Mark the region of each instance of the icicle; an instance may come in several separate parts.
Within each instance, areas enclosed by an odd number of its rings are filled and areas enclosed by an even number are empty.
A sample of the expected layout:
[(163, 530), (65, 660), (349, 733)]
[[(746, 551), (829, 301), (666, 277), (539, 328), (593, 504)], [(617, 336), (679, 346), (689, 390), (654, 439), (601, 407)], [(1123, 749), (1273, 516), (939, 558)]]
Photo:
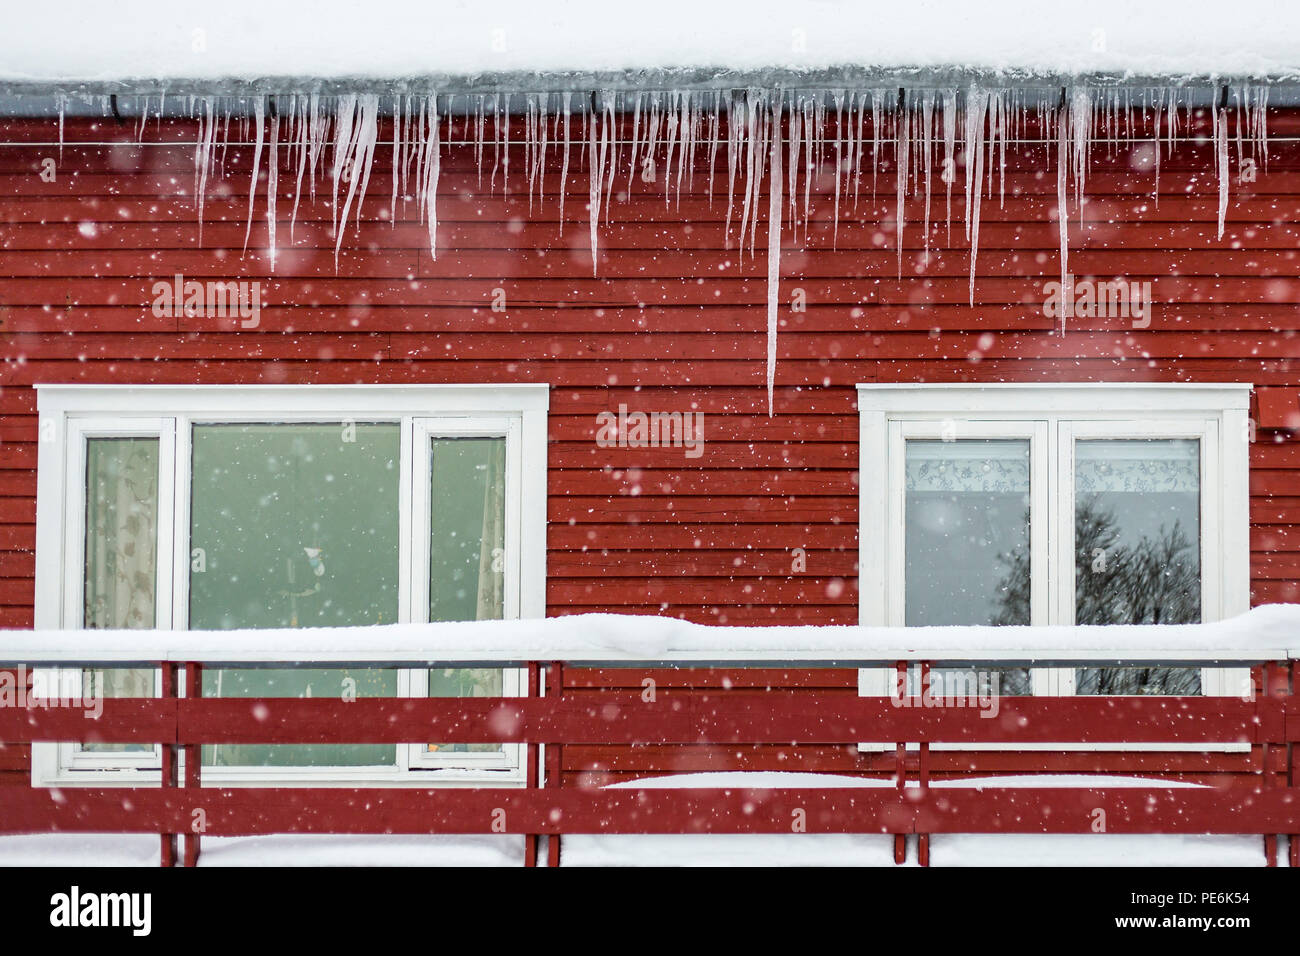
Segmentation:
[(270, 135), (268, 169), (267, 198), (268, 248), (271, 271), (274, 273), (277, 253), (276, 242), (278, 177), (278, 151), (280, 119), (277, 109), (270, 119)]
[(665, 210), (669, 207), (670, 199), (670, 188), (672, 181), (673, 158), (679, 127), (679, 116), (678, 101), (681, 94), (674, 92), (669, 94), (667, 117), (666, 152), (663, 181)]
[(683, 96), (682, 106), (683, 114), (682, 120), (679, 124), (679, 144), (677, 173), (676, 178), (676, 205), (680, 208), (680, 199), (687, 168), (694, 166), (693, 129), (695, 120), (691, 95), (688, 91)]
[(843, 91), (836, 91), (833, 95), (836, 120), (835, 133), (835, 151), (833, 185), (833, 236), (832, 249), (837, 249), (838, 239), (838, 228), (840, 216), (841, 181), (843, 161), (843, 111), (844, 95)]
[(437, 104), (437, 92), (431, 92), (427, 98), (427, 110), (430, 120), (425, 148), (426, 161), (420, 183), (420, 193), (424, 217), (427, 225), (431, 258), (436, 260), (436, 234), (438, 222), (437, 209), (437, 193), (440, 174), (440, 121)]
[(243, 251), (246, 252), (251, 232), (255, 195), (260, 169), (260, 164), (264, 133), (264, 115), (265, 105), (263, 97), (259, 96), (255, 98), (255, 121), (256, 125), (255, 138), (246, 229)]
[[(360, 163), (360, 187), (357, 194), (356, 223), (359, 229), (361, 221), (361, 207), (367, 192), (369, 180), (372, 172), (374, 156), (378, 141), (378, 127), (379, 99), (376, 94), (362, 98), (363, 111), (358, 134), (359, 140), (353, 162), (353, 180), (355, 184), (357, 173), (357, 164)], [(434, 125), (438, 122), (435, 101), (431, 110), (431, 115)], [(341, 226), (346, 217), (347, 207), (340, 219)]]
[(951, 245), (951, 209), (952, 187), (955, 180), (956, 158), (955, 146), (957, 113), (957, 89), (946, 89), (942, 92), (943, 108), (944, 171), (942, 175), (946, 189), (945, 219), (947, 230), (947, 241)]
[(896, 246), (898, 275), (901, 279), (906, 209), (906, 197), (909, 174), (910, 146), (909, 139), (910, 132), (909, 111), (905, 92), (900, 89), (897, 108), (895, 129), (896, 137), (895, 162), (896, 184)]
[(354, 93), (339, 98), (336, 108), (333, 151), (331, 211), (333, 228), (336, 238), (341, 238), (341, 228), (338, 212), (338, 199), (339, 187), (355, 135), (354, 127), (357, 97)]
[(713, 93), (713, 108), (709, 121), (709, 160), (707, 192), (707, 198), (710, 209), (712, 208), (714, 192), (714, 174), (721, 130), (721, 93)]
[(628, 192), (629, 198), (633, 193), (634, 183), (638, 160), (638, 144), (640, 129), (642, 108), (645, 98), (644, 92), (639, 92), (633, 95), (633, 112), (632, 131), (630, 143), (630, 154), (628, 172)]
[(803, 204), (804, 241), (807, 245), (811, 216), (811, 188), (816, 166), (816, 161), (814, 148), (817, 132), (815, 125), (816, 113), (816, 100), (805, 101), (802, 122), (802, 137), (804, 141), (805, 165), (805, 172)]
[(205, 112), (200, 114), (198, 137), (195, 149), (195, 168), (196, 180), (195, 193), (198, 221), (198, 240), (201, 247), (203, 239), (204, 209), (207, 183), (216, 128), (212, 98), (205, 98)]
[(308, 178), (310, 199), (314, 202), (316, 197), (316, 179), (328, 131), (328, 126), (324, 106), (317, 93), (312, 93), (309, 98), (308, 157)]
[(1154, 152), (1154, 175), (1155, 181), (1154, 200), (1156, 208), (1159, 209), (1160, 188), (1159, 190), (1162, 152), (1161, 136), (1162, 126), (1163, 91), (1157, 91), (1157, 95), (1155, 100), (1153, 140)]
[(484, 105), (484, 97), (480, 95), (477, 102), (477, 125), (475, 147), (475, 159), (477, 170), (477, 182), (481, 189), (482, 179), (484, 144), (486, 139), (486, 123)]
[(571, 109), (573, 93), (561, 93), (563, 120), (563, 141), (562, 162), (560, 182), (559, 219), (559, 231), (562, 236), (565, 220), (564, 214), (570, 156), (571, 130)]
[(922, 126), (922, 163), (924, 171), (924, 188), (925, 192), (923, 220), (924, 240), (924, 267), (928, 269), (930, 260), (929, 245), (931, 206), (932, 167), (933, 159), (933, 125), (935, 98), (934, 92), (928, 91), (923, 95), (921, 116)]
[(492, 172), (489, 181), (490, 192), (495, 192), (495, 185), (497, 173), (500, 167), (501, 159), (502, 122), (501, 117), (501, 108), (502, 94), (497, 92), (493, 108), (494, 134), (494, 162)]
[(533, 197), (536, 167), (534, 153), (534, 146), (538, 137), (536, 131), (536, 94), (528, 93), (524, 95), (525, 101), (524, 117), (525, 121), (525, 157), (524, 161), (525, 171), (525, 180), (527, 188), (528, 213), (531, 217), (533, 210)]
[(969, 303), (973, 306), (974, 289), (979, 240), (980, 206), (982, 195), (985, 126), (991, 94), (973, 85), (968, 89), (966, 102), (964, 155), (966, 163), (966, 236), (970, 243), (969, 288)]
[(392, 119), (393, 134), (392, 151), (392, 176), (390, 206), (390, 226), (395, 230), (397, 215), (396, 211), (399, 188), (399, 175), (402, 165), (401, 160), (403, 135), (402, 120), (402, 108), (404, 97), (400, 95), (395, 97)]
[(1256, 114), (1255, 129), (1259, 150), (1259, 155), (1262, 162), (1263, 170), (1268, 171), (1268, 142), (1267, 109), (1269, 86), (1261, 86), (1257, 92), (1256, 99)]
[(767, 282), (767, 355), (766, 376), (769, 412), (769, 417), (774, 416), (774, 391), (777, 350), (779, 282), (780, 274), (782, 198), (781, 114), (782, 98), (778, 91), (771, 99), (770, 169)]
[(798, 215), (797, 202), (797, 181), (801, 133), (800, 124), (804, 102), (801, 96), (796, 99), (792, 99), (788, 115), (789, 128), (788, 145), (788, 159), (787, 163), (789, 180), (787, 188), (789, 207), (789, 214), (793, 230), (797, 230)]
[(548, 135), (548, 108), (549, 99), (548, 95), (543, 95), (538, 105), (539, 113), (539, 141), (536, 147), (537, 157), (537, 168), (538, 198), (539, 208), (544, 207), (545, 197), (545, 169), (547, 149), (549, 144)]
[(1069, 122), (1070, 114), (1063, 90), (1062, 100), (1058, 109), (1057, 122), (1057, 214), (1058, 218), (1061, 298), (1058, 311), (1061, 319), (1061, 335), (1065, 336), (1066, 326), (1066, 310), (1063, 304), (1068, 293), (1068, 206), (1067, 202), (1068, 188), (1067, 184), (1068, 170), (1066, 154), (1069, 137)]
[(1218, 104), (1213, 111), (1213, 135), (1215, 150), (1216, 167), (1218, 175), (1218, 206), (1217, 239), (1221, 240), (1223, 236), (1228, 202), (1229, 178), (1228, 125), (1226, 104)]
[(874, 201), (877, 194), (878, 157), (881, 138), (882, 113), (883, 101), (881, 91), (872, 90), (871, 95), (872, 125), (872, 196)]
[(604, 212), (606, 225), (608, 225), (612, 203), (612, 192), (618, 161), (617, 115), (615, 111), (616, 93), (607, 91), (601, 94), (604, 105), (604, 130), (602, 148), (601, 169), (604, 180)]
[[(760, 105), (760, 94), (750, 89), (746, 95), (746, 176), (745, 189), (739, 237), (741, 257), (743, 258), (745, 238), (748, 229), (752, 238), (753, 232), (749, 227), (751, 212), (756, 220), (758, 195), (756, 178), (761, 175), (758, 162), (759, 144), (758, 114)], [(751, 255), (753, 251), (753, 241), (751, 237)]]
[(593, 262), (593, 277), (598, 273), (598, 227), (600, 214), (601, 184), (600, 172), (603, 168), (599, 154), (598, 125), (593, 102), (589, 102), (586, 116), (588, 155), (589, 219), (590, 244)]
[(850, 101), (850, 145), (853, 188), (853, 208), (856, 213), (858, 207), (860, 192), (863, 134), (864, 112), (863, 100), (858, 91), (853, 91)]
[(1093, 130), (1094, 113), (1088, 91), (1083, 88), (1074, 90), (1071, 105), (1072, 154), (1076, 206), (1078, 211), (1080, 226), (1083, 227), (1083, 210), (1086, 176), (1090, 158)]
[(728, 195), (727, 210), (724, 229), (724, 245), (730, 248), (730, 228), (733, 212), (735, 185), (740, 147), (740, 134), (738, 129), (736, 97), (733, 93), (727, 104)]
[[(346, 109), (349, 114), (355, 113), (355, 122), (347, 124), (352, 127), (345, 151), (341, 156), (336, 152), (336, 170), (340, 170), (344, 163), (350, 164), (349, 187), (342, 209), (336, 219), (336, 235), (335, 266), (337, 270), (340, 253), (348, 216), (354, 197), (357, 201), (357, 220), (359, 225), (361, 205), (368, 183), (377, 137), (378, 96), (374, 94), (365, 94), (354, 98), (356, 107), (355, 112), (351, 105)], [(430, 118), (430, 125), (435, 128), (432, 133), (432, 142), (437, 140), (437, 116), (435, 108)], [(338, 173), (336, 171), (335, 200), (337, 205), (337, 185)], [(436, 162), (436, 157), (426, 159), (426, 163)]]
[(308, 156), (308, 139), (309, 133), (308, 122), (311, 116), (307, 112), (309, 103), (295, 95), (295, 109), (298, 113), (298, 166), (296, 178), (294, 202), (291, 215), (290, 243), (293, 244), (296, 224), (296, 216), (301, 195), (301, 187)]
[(67, 100), (66, 95), (60, 94), (57, 99), (58, 113), (58, 150), (59, 162), (62, 163), (65, 135), (65, 116)]
[(1005, 209), (1006, 153), (1008, 108), (1006, 91), (1001, 91), (997, 97), (996, 125), (998, 145), (999, 167), (999, 209)]

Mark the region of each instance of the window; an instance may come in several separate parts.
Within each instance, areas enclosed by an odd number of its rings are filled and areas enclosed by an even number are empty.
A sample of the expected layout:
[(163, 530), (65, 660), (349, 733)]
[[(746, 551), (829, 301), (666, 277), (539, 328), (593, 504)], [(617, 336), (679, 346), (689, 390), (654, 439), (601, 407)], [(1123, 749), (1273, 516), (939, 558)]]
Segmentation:
[[(37, 627), (206, 629), (337, 627), (388, 623), (544, 616), (546, 386), (433, 386), (40, 386), (42, 437), (38, 480)], [(521, 777), (520, 747), (430, 743), (408, 745), (222, 745), (202, 748), (206, 780), (215, 783), (370, 782), (514, 782)], [(447, 696), (520, 694), (525, 686), (517, 669), (305, 668), (206, 668), (201, 692), (209, 696)], [(157, 748), (110, 744), (40, 746), (32, 764), (37, 785), (81, 781), (134, 783), (158, 772)], [(155, 694), (159, 678), (152, 668), (53, 674), (71, 693), (93, 679), (109, 695)]]
[[(1073, 385), (859, 385), (861, 435), (860, 622), (878, 625), (1004, 625), (1188, 623), (1215, 620), (1248, 610), (1248, 385), (1132, 384)], [(1215, 668), (1081, 667), (1077, 668), (996, 668), (1003, 694), (1239, 694), (1243, 674)], [(862, 678), (863, 693), (886, 693), (887, 676), (868, 670)]]

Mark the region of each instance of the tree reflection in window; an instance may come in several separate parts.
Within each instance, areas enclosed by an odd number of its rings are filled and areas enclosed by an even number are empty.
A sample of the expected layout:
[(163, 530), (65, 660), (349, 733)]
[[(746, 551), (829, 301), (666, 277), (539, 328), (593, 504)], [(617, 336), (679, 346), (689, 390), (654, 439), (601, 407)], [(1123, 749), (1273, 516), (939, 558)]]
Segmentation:
[[(1078, 442), (1079, 475), (1075, 511), (1075, 622), (1082, 625), (1198, 623), (1201, 619), (1201, 584), (1199, 522), (1199, 443), (1193, 440), (1100, 441)], [(1078, 668), (1076, 672), (1076, 693), (1105, 695), (1193, 695), (1201, 693), (1200, 668), (1136, 666)], [(1019, 548), (999, 554), (999, 562), (1007, 568), (1000, 595), (1002, 605), (993, 623), (1012, 624), (1027, 619), (1030, 599), (1027, 551)]]

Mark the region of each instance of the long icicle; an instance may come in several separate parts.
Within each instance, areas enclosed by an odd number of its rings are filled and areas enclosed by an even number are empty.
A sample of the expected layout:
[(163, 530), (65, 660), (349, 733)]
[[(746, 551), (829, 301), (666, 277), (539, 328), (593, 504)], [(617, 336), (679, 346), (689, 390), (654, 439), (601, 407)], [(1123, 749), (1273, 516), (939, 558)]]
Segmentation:
[(1213, 114), (1213, 133), (1216, 167), (1218, 178), (1218, 198), (1217, 239), (1221, 240), (1223, 236), (1228, 203), (1230, 170), (1229, 165), (1228, 140), (1228, 123), (1225, 92), (1224, 101), (1215, 106)]
[(246, 253), (251, 231), (256, 190), (260, 169), (260, 163), (264, 132), (264, 118), (265, 100), (259, 95), (255, 100), (255, 123), (256, 127), (246, 229), (243, 252)]
[(774, 390), (777, 353), (779, 283), (780, 274), (782, 205), (783, 201), (782, 148), (781, 120), (782, 98), (779, 90), (772, 95), (770, 105), (771, 121), (769, 170), (770, 174), (767, 273), (767, 354), (766, 377), (769, 418), (774, 416)]
[[(335, 158), (340, 165), (345, 162), (349, 164), (350, 172), (348, 180), (349, 186), (343, 207), (337, 218), (336, 233), (335, 266), (336, 272), (349, 213), (354, 197), (357, 201), (358, 223), (361, 203), (363, 198), (373, 156), (377, 135), (378, 96), (374, 94), (364, 94), (358, 98), (358, 107), (354, 129), (348, 147), (342, 158)], [(358, 196), (358, 185), (362, 188)]]
[(1066, 331), (1066, 297), (1071, 294), (1068, 289), (1068, 186), (1067, 145), (1069, 141), (1069, 123), (1070, 111), (1063, 91), (1057, 117), (1057, 210), (1059, 237), (1060, 281), (1060, 300), (1059, 305), (1060, 323), (1060, 332), (1063, 337)]
[(438, 224), (437, 205), (437, 192), (440, 173), (440, 147), (439, 134), (440, 120), (437, 104), (437, 93), (433, 92), (428, 95), (427, 109), (430, 117), (428, 136), (425, 148), (426, 162), (424, 174), (420, 183), (424, 212), (428, 233), (431, 258), (436, 260), (436, 233)]
[(895, 161), (896, 183), (896, 238), (897, 272), (901, 279), (906, 208), (906, 201), (909, 172), (910, 147), (909, 138), (910, 129), (909, 116), (909, 108), (904, 91), (900, 88), (896, 113), (896, 138)]
[(267, 204), (268, 250), (271, 271), (275, 272), (277, 252), (277, 239), (276, 232), (277, 222), (278, 168), (279, 160), (278, 153), (280, 117), (277, 109), (270, 118), (270, 135), (267, 174)]
[(589, 102), (587, 112), (589, 227), (593, 277), (598, 273), (598, 232), (600, 211), (601, 185), (601, 172), (603, 168), (599, 153), (598, 124), (594, 106), (594, 102)]

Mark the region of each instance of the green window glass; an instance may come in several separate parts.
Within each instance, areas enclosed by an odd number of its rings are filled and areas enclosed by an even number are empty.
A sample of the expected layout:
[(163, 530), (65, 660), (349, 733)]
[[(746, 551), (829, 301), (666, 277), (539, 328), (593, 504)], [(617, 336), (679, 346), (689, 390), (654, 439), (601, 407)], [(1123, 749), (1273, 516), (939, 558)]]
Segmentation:
[[(396, 423), (232, 424), (196, 425), (192, 437), (191, 552), (189, 623), (192, 629), (339, 627), (387, 623), (397, 621), (400, 429)], [(290, 697), (397, 696), (397, 672), (393, 669), (237, 668), (205, 671), (204, 695)], [(217, 766), (394, 766), (397, 753), (392, 745), (305, 744), (266, 746), (205, 746), (204, 763)]]
[[(155, 438), (120, 437), (93, 437), (86, 441), (86, 503), (82, 627), (89, 629), (145, 629), (156, 627), (159, 440)], [(83, 671), (83, 694), (110, 697), (146, 697), (155, 694), (155, 671), (147, 668), (112, 668)], [(81, 748), (88, 752), (111, 753), (152, 752), (152, 747), (140, 744), (87, 744)]]
[[(434, 621), (459, 621), (500, 619), (504, 616), (505, 508), (505, 438), (432, 438), (428, 452), (430, 456), (429, 620)], [(504, 688), (504, 672), (498, 668), (438, 669), (429, 671), (429, 695), (435, 697), (502, 696)], [(502, 748), (495, 744), (429, 744), (430, 753), (496, 753)]]

